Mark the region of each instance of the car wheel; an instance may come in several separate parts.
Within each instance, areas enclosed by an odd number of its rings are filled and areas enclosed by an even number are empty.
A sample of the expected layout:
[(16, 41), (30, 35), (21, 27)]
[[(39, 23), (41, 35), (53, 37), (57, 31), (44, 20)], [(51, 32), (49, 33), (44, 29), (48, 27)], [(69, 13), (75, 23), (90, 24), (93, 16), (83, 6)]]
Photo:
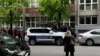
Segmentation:
[(30, 40), (30, 44), (33, 45), (37, 44), (36, 43), (36, 41), (34, 40)]
[(94, 43), (94, 41), (90, 39), (89, 38), (86, 42), (86, 43), (88, 46), (92, 46)]
[(56, 42), (57, 45), (62, 45), (63, 44), (63, 40), (61, 39), (57, 39)]

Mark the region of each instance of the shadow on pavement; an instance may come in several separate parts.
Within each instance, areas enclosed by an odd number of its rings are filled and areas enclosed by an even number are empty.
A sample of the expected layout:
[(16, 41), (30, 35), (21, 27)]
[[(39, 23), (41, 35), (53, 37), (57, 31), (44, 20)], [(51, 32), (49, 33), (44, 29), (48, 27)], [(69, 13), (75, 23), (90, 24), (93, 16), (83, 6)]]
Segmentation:
[[(29, 45), (31, 46), (59, 46), (58, 45), (55, 45), (57, 44), (50, 43), (46, 42), (48, 43), (44, 43), (40, 42), (42, 43), (38, 43), (34, 45)], [(64, 46), (63, 45), (59, 45), (60, 46)]]
[[(85, 44), (78, 44), (81, 46), (88, 46)], [(93, 44), (95, 45), (91, 45), (94, 46), (100, 46), (100, 44)]]

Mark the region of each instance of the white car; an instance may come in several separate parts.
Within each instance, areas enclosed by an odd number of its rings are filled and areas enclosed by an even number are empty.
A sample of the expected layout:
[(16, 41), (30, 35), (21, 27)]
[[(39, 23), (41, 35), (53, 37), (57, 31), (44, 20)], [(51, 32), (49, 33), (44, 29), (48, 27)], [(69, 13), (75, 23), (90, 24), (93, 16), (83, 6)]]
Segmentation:
[(100, 44), (100, 29), (93, 29), (95, 30), (91, 30), (84, 33), (80, 33), (79, 36), (79, 41), (80, 43), (84, 43), (90, 46), (94, 44)]
[(31, 45), (33, 45), (37, 43), (38, 42), (45, 42), (43, 43), (47, 42), (50, 42), (58, 44), (56, 45), (60, 45), (64, 42), (63, 41), (65, 34), (64, 32), (58, 32), (50, 28), (46, 27), (36, 27), (32, 28), (28, 28), (26, 32), (27, 33), (26, 36), (27, 37), (30, 39), (28, 40)]

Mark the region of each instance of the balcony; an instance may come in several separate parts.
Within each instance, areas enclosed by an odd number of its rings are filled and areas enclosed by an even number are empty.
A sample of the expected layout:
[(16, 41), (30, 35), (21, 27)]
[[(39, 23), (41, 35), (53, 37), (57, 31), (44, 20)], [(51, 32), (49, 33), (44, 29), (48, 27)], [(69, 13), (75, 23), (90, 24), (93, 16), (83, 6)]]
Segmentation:
[(38, 15), (39, 13), (39, 8), (26, 8), (26, 15), (31, 16)]

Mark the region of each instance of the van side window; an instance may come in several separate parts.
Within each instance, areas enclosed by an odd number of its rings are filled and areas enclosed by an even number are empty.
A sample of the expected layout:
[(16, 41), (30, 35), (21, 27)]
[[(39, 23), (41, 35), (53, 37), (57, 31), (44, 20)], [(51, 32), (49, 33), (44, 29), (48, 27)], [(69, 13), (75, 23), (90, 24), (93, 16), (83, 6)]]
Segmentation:
[(41, 33), (42, 32), (41, 29), (30, 29), (30, 32), (33, 33)]
[(42, 33), (49, 33), (50, 30), (46, 29), (44, 29), (43, 28)]
[(49, 33), (49, 30), (47, 29), (30, 29), (29, 31), (32, 33)]

